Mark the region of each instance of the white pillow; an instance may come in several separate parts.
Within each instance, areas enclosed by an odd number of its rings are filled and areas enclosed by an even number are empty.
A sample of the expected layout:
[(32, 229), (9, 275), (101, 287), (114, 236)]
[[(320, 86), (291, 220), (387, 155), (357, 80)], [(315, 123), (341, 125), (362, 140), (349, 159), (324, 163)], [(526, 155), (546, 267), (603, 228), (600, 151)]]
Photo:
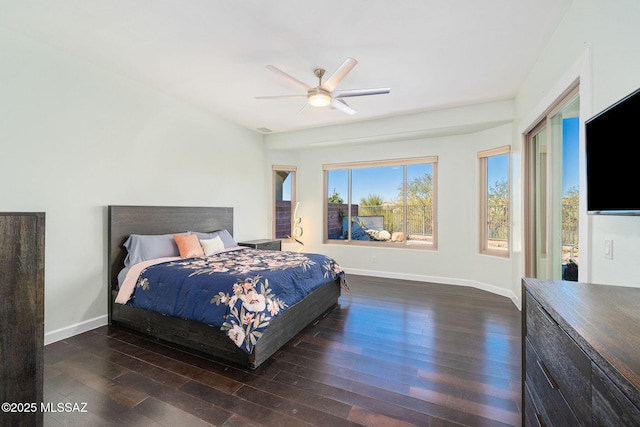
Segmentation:
[(208, 256), (221, 251), (225, 249), (224, 243), (220, 237), (216, 235), (216, 237), (210, 239), (200, 240), (200, 244), (201, 244), (203, 249), (206, 256)]

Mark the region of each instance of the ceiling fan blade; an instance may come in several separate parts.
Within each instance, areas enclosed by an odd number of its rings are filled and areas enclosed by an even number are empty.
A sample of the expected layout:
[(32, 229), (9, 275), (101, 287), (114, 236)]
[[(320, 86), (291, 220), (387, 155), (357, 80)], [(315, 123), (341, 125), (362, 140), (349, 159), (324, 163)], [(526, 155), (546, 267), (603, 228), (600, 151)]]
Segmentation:
[(305, 103), (301, 109), (299, 110), (297, 114), (301, 114), (305, 111), (306, 111), (309, 105), (307, 104), (309, 103)]
[(306, 99), (308, 95), (283, 95), (279, 96), (265, 96), (255, 97), (255, 99)]
[(387, 94), (390, 92), (390, 88), (375, 88), (373, 89), (361, 89), (347, 90), (335, 91), (331, 94), (336, 98), (341, 98), (350, 97), (363, 96), (383, 94)]
[(342, 80), (353, 68), (357, 63), (356, 59), (351, 58), (347, 58), (339, 68), (321, 85), (321, 88), (331, 93), (338, 85)]
[(343, 101), (339, 99), (338, 99), (333, 98), (331, 104), (329, 105), (333, 108), (337, 109), (346, 113), (347, 114), (351, 115), (356, 114), (356, 111), (350, 107)]
[(266, 68), (275, 73), (279, 75), (286, 80), (295, 85), (308, 92), (311, 88), (311, 87), (286, 73), (272, 65), (267, 65)]

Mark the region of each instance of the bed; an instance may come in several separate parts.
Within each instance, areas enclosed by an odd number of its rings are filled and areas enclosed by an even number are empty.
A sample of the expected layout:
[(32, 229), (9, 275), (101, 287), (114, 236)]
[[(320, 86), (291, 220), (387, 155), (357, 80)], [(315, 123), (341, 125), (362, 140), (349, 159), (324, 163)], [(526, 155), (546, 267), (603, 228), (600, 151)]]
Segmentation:
[[(164, 340), (206, 353), (214, 358), (253, 369), (257, 368), (299, 332), (317, 319), (336, 307), (341, 291), (341, 280), (344, 276), (327, 277), (299, 302), (289, 305), (270, 320), (268, 327), (260, 331), (259, 338), (252, 343), (250, 348), (243, 348), (231, 338), (229, 324), (226, 329), (207, 323), (159, 313), (152, 309), (135, 307), (130, 304), (116, 303), (120, 282), (117, 277), (124, 267), (128, 252), (123, 245), (131, 235), (159, 235), (184, 232), (209, 233), (218, 230), (226, 230), (233, 236), (233, 208), (223, 207), (175, 207), (153, 206), (108, 206), (108, 273), (109, 295), (109, 324), (121, 326)], [(249, 248), (236, 251), (247, 257)], [(217, 303), (226, 298), (218, 297)]]

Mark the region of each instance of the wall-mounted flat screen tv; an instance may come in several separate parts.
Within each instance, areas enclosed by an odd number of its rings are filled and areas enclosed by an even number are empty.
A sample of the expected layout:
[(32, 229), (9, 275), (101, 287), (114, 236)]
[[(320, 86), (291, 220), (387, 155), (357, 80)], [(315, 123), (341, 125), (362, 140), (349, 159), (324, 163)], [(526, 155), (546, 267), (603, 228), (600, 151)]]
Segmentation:
[(588, 214), (633, 215), (640, 215), (640, 157), (635, 149), (640, 147), (640, 88), (585, 122), (587, 201)]

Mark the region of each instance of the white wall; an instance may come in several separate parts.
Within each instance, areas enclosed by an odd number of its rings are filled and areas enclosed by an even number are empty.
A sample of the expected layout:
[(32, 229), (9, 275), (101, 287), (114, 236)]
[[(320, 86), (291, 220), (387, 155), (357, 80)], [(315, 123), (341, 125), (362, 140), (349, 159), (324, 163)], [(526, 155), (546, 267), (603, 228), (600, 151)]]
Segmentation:
[[(511, 144), (513, 104), (507, 101), (379, 120), (374, 123), (360, 123), (312, 130), (270, 135), (265, 138), (269, 151), (269, 159), (278, 164), (281, 157), (291, 161), (291, 148), (297, 145), (299, 153), (298, 186), (299, 213), (304, 231), (305, 251), (326, 253), (336, 259), (347, 272), (473, 286), (514, 298), (511, 288), (511, 259), (479, 255), (478, 250), (478, 151)], [(323, 185), (322, 164), (413, 157), (438, 155), (438, 250), (430, 250), (353, 246), (337, 243), (323, 244)]]
[(0, 180), (2, 184), (0, 211), (46, 211), (45, 295), (45, 333), (49, 342), (105, 322), (107, 310), (106, 257), (107, 205), (234, 206), (236, 238), (243, 239), (268, 235), (268, 220), (265, 208), (268, 186), (264, 179), (267, 163), (261, 135), (234, 125), (193, 106), (26, 38), (0, 29)]
[[(574, 2), (556, 33), (552, 38), (516, 97), (516, 129), (522, 129), (532, 124), (532, 120), (575, 78), (581, 78), (581, 120), (587, 119), (621, 98), (640, 87), (640, 3), (636, 0), (617, 0), (604, 2), (597, 0), (582, 0)], [(640, 287), (640, 265), (637, 261), (640, 257), (640, 217), (586, 216), (584, 199), (581, 204), (580, 267), (580, 281)], [(604, 259), (604, 239), (614, 239), (614, 256), (612, 260)], [(622, 141), (611, 147), (625, 153), (631, 153), (636, 137), (628, 142)], [(583, 168), (580, 188), (585, 189)], [(513, 137), (518, 147), (520, 139), (517, 134)], [(634, 191), (633, 182), (631, 187), (621, 191)]]
[[(609, 2), (581, 0), (574, 3), (521, 87), (514, 101), (512, 116), (501, 110), (506, 104), (496, 103), (417, 114), (370, 122), (266, 136), (270, 159), (278, 159), (278, 150), (296, 150), (300, 151), (299, 189), (300, 211), (305, 229), (305, 250), (321, 251), (332, 255), (349, 270), (382, 276), (435, 280), (445, 283), (469, 284), (512, 297), (518, 306), (520, 298), (520, 280), (524, 272), (523, 262), (522, 133), (536, 121), (576, 79), (580, 80), (582, 122), (640, 86), (640, 3), (636, 0), (616, 0)], [(439, 155), (439, 250), (432, 252), (322, 244), (322, 185), (321, 164), (326, 163), (416, 156)], [(640, 217), (587, 216), (584, 197), (581, 201), (580, 258), (580, 281), (640, 287), (640, 263)], [(475, 155), (478, 150), (507, 144), (512, 144), (512, 255), (508, 260), (477, 255), (477, 196), (476, 192), (477, 166)], [(604, 258), (604, 239), (614, 240), (614, 257), (611, 261)], [(584, 162), (582, 158), (581, 187), (585, 189)], [(629, 153), (633, 147), (629, 144), (618, 148)], [(378, 255), (376, 265), (371, 262), (373, 254)], [(482, 124), (491, 129), (482, 132)], [(581, 143), (584, 148), (584, 134)]]
[[(227, 122), (194, 106), (0, 28), (0, 177), (4, 185), (0, 196), (0, 211), (46, 211), (45, 330), (49, 336), (61, 336), (77, 326), (103, 322), (107, 311), (106, 272), (106, 206), (110, 204), (187, 205), (234, 206), (237, 239), (270, 236), (270, 167), (273, 163), (298, 165), (300, 211), (307, 250), (325, 252), (355, 272), (473, 285), (519, 299), (521, 270), (521, 133), (575, 76), (581, 79), (582, 110), (592, 115), (640, 86), (640, 3), (636, 0), (576, 0), (513, 101), (416, 114), (388, 119), (264, 137), (270, 152), (264, 152), (262, 136)], [(439, 155), (439, 250), (433, 251), (351, 247), (322, 243), (322, 163), (420, 156)], [(509, 260), (477, 255), (477, 164), (476, 151), (508, 144), (514, 145), (512, 255)], [(581, 232), (581, 280), (640, 287), (638, 260), (640, 253), (640, 217), (586, 217)], [(614, 260), (603, 259), (603, 239), (614, 239)], [(370, 262), (374, 253), (379, 262)]]

